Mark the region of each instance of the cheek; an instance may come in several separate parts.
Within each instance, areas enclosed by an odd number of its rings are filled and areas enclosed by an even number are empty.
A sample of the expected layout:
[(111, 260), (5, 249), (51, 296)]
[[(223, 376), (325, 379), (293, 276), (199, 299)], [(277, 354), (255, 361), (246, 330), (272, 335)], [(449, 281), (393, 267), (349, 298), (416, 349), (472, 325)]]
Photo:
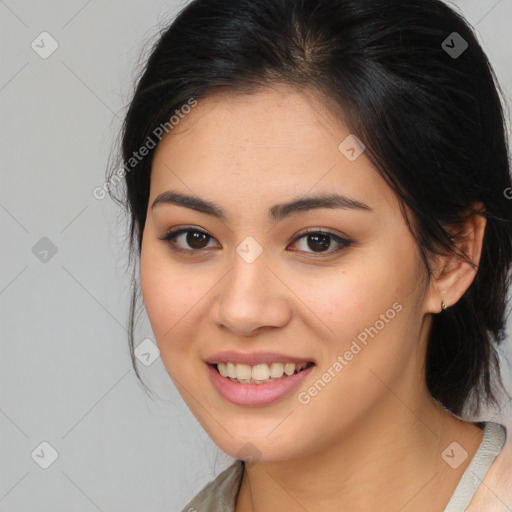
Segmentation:
[(175, 332), (181, 324), (180, 319), (186, 318), (187, 311), (191, 308), (190, 304), (193, 300), (192, 287), (186, 280), (185, 276), (174, 268), (169, 257), (161, 253), (165, 253), (151, 241), (143, 241), (140, 263), (140, 276), (141, 290), (146, 310), (154, 333), (159, 345), (164, 345), (165, 342), (173, 337)]
[(197, 336), (198, 328), (198, 319), (204, 318), (206, 314), (204, 310), (205, 296), (214, 285), (215, 281), (209, 281), (207, 272), (197, 272), (192, 265), (180, 265), (173, 261), (165, 249), (149, 240), (143, 243), (140, 264), (140, 277), (141, 289), (144, 303), (153, 332), (165, 366), (169, 368), (168, 363), (188, 360), (190, 352), (194, 346), (194, 340)]
[[(421, 285), (422, 279), (420, 269), (421, 261), (415, 257), (414, 246), (407, 242), (407, 247), (397, 239), (396, 243), (374, 248), (362, 257), (360, 252), (356, 260), (346, 262), (345, 270), (334, 273), (316, 286), (308, 286), (306, 295), (311, 302), (311, 309), (318, 313), (323, 321), (323, 331), (332, 342), (329, 347), (331, 360), (350, 349), (353, 341), (358, 340), (366, 359), (372, 357), (395, 357), (399, 354), (405, 354), (402, 345), (408, 347), (411, 334), (408, 329), (414, 329), (418, 319), (410, 315), (419, 307), (422, 291)], [(382, 340), (379, 346), (386, 346), (385, 354), (380, 350), (366, 350), (372, 340)], [(357, 352), (357, 345), (352, 351)]]
[[(411, 283), (411, 277), (407, 269), (401, 268), (401, 274), (381, 260), (374, 264), (366, 260), (362, 261), (361, 265), (346, 267), (347, 269), (322, 278), (314, 283), (303, 284), (305, 302), (310, 306), (311, 310), (317, 313), (322, 322), (325, 334), (337, 339), (355, 335), (369, 325), (373, 324), (378, 319), (380, 314), (385, 314), (401, 296), (407, 293), (407, 283)], [(392, 309), (390, 316), (394, 313)]]

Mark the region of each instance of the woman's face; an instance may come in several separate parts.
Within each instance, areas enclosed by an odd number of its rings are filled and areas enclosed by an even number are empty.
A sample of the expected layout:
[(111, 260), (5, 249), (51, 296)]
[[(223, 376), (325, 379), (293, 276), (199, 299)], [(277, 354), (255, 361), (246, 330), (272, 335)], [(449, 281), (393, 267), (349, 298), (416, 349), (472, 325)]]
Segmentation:
[[(425, 270), (394, 194), (353, 140), (348, 132), (319, 101), (283, 86), (245, 96), (216, 96), (202, 100), (161, 140), (153, 160), (150, 195), (141, 253), (141, 282), (144, 301), (163, 363), (191, 411), (220, 448), (237, 459), (248, 454), (261, 461), (284, 460), (326, 449), (350, 434), (354, 428), (397, 413), (397, 408), (416, 405), (426, 394), (422, 371), (427, 326), (425, 314), (433, 307), (432, 290), (426, 290)], [(285, 374), (271, 384), (238, 383), (220, 375), (207, 361), (218, 363), (252, 363), (225, 367), (242, 378)], [(156, 197), (169, 191), (191, 197), (187, 203), (163, 200), (153, 206)], [(285, 375), (294, 368), (280, 363), (315, 362), (313, 366), (294, 376)], [(161, 240), (170, 230), (189, 229), (168, 241)], [(325, 198), (340, 196), (327, 205)]]

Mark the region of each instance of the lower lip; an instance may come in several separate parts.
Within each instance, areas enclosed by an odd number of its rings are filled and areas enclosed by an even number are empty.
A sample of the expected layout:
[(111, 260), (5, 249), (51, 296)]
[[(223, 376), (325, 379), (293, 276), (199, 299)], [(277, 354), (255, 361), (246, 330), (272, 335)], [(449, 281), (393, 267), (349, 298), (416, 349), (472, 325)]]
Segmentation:
[(303, 382), (310, 374), (315, 367), (314, 365), (305, 369), (298, 373), (272, 382), (259, 384), (245, 384), (232, 381), (226, 377), (222, 376), (213, 365), (207, 364), (210, 378), (214, 386), (221, 395), (228, 401), (236, 405), (252, 407), (268, 405), (289, 394)]

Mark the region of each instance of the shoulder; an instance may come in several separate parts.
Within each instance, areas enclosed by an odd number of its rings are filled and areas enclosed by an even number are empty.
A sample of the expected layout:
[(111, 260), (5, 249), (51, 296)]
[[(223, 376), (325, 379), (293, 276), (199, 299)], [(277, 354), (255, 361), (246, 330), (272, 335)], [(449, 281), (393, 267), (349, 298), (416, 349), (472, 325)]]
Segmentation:
[(495, 459), (489, 470), (483, 479), (466, 512), (509, 512), (512, 508), (512, 436), (508, 430), (505, 442), (499, 454)]
[(234, 512), (235, 503), (242, 477), (244, 468), (243, 461), (238, 460), (222, 472), (212, 481), (207, 484), (185, 507), (181, 512), (198, 512), (207, 510), (210, 512)]

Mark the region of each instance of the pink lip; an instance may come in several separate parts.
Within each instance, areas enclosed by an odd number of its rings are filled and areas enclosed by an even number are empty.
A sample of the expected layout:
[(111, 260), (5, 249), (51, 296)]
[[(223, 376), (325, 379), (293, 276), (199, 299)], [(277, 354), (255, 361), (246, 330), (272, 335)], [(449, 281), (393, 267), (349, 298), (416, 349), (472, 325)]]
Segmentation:
[(305, 363), (312, 362), (317, 363), (312, 359), (308, 359), (272, 352), (248, 353), (247, 354), (231, 351), (223, 351), (215, 354), (204, 360), (210, 364), (216, 364), (220, 362), (226, 363), (231, 362), (237, 364), (246, 364), (252, 366), (264, 363), (271, 364), (272, 362), (291, 363)]
[(269, 383), (255, 384), (245, 384), (232, 381), (226, 377), (223, 377), (211, 363), (207, 365), (210, 378), (214, 386), (221, 395), (228, 401), (236, 405), (254, 407), (267, 405), (285, 396), (290, 393), (296, 388), (308, 377), (315, 366), (307, 368), (298, 373)]

